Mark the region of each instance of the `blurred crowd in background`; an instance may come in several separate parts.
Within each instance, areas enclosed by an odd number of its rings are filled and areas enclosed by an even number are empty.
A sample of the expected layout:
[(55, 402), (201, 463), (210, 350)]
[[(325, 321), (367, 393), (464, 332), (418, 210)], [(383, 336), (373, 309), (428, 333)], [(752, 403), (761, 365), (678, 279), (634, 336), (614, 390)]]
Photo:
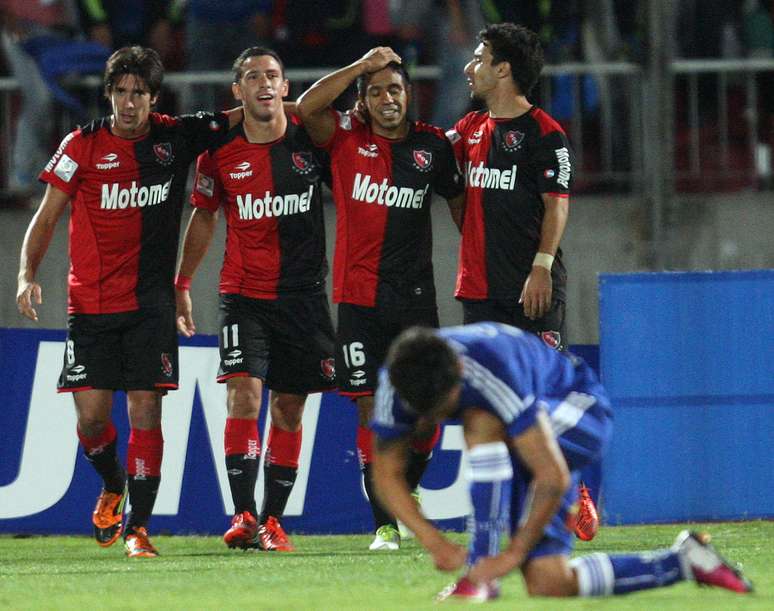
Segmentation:
[[(623, 61), (642, 63), (647, 53), (647, 0), (429, 0), (0, 0), (2, 22), (3, 74), (17, 78), (21, 96), (14, 99), (15, 135), (0, 133), (3, 144), (14, 143), (3, 184), (11, 192), (26, 192), (36, 187), (36, 176), (47, 160), (59, 135), (52, 119), (58, 106), (66, 108), (76, 122), (88, 117), (81, 99), (68, 86), (68, 79), (78, 79), (85, 74), (100, 74), (110, 51), (132, 43), (153, 47), (160, 53), (168, 72), (229, 69), (234, 58), (247, 46), (264, 45), (278, 50), (288, 67), (325, 67), (346, 65), (375, 45), (392, 45), (409, 65), (438, 65), (442, 74), (420, 108), (420, 118), (448, 128), (471, 105), (461, 70), (469, 60), (478, 30), (488, 22), (511, 21), (523, 24), (539, 33), (545, 45), (547, 63)], [(773, 57), (774, 51), (773, 0), (679, 0), (676, 9), (678, 38), (675, 56), (687, 58)], [(231, 105), (227, 87), (192, 87), (162, 101), (160, 111), (185, 112)]]

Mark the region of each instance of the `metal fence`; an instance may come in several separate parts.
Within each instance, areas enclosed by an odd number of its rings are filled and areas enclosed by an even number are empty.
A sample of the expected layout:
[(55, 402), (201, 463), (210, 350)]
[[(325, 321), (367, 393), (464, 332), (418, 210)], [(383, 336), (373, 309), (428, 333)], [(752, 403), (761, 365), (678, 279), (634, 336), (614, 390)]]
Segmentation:
[[(669, 133), (654, 133), (643, 110), (650, 102), (648, 76), (639, 65), (631, 63), (567, 64), (545, 66), (535, 100), (564, 125), (577, 156), (579, 190), (626, 190), (639, 194), (646, 179), (646, 158), (654, 137), (669, 143), (665, 150), (673, 157), (671, 179), (677, 189), (699, 190), (771, 186), (771, 149), (774, 138), (774, 60), (713, 61), (673, 61), (666, 73), (670, 82), (659, 84), (671, 94), (673, 115), (667, 123)], [(165, 87), (178, 99), (194, 87), (217, 86), (226, 91), (231, 79), (230, 71), (171, 73), (165, 77)], [(13, 122), (18, 95), (16, 81), (11, 78), (0, 78), (0, 103), (3, 149), (3, 184), (8, 171)], [(288, 69), (292, 98), (332, 68)], [(98, 76), (81, 78), (77, 85), (95, 116), (100, 113), (101, 82)], [(417, 86), (432, 89), (441, 71), (434, 66), (418, 66), (411, 77)], [(53, 118), (60, 136), (71, 129), (76, 118), (62, 111)]]

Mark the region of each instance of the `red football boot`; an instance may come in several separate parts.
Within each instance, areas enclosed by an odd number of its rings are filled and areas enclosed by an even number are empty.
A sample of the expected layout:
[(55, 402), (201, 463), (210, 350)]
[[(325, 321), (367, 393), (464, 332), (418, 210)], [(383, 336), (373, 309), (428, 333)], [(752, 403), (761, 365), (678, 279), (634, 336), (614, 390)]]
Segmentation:
[(266, 522), (259, 527), (258, 534), (260, 546), (263, 550), (271, 551), (293, 552), (294, 548), (283, 528), (278, 520), (273, 516), (269, 516)]
[(436, 602), (442, 602), (448, 600), (455, 600), (481, 603), (498, 598), (500, 594), (499, 583), (495, 580), (485, 583), (477, 584), (470, 580), (467, 576), (463, 576), (455, 583), (450, 584), (436, 596)]
[(231, 526), (223, 536), (223, 540), (229, 548), (236, 548), (247, 549), (257, 547), (259, 543), (258, 532), (258, 525), (255, 517), (249, 511), (236, 514), (232, 519)]
[(591, 541), (597, 533), (599, 528), (599, 520), (596, 508), (587, 488), (584, 484), (581, 484), (579, 490), (578, 512), (574, 531), (576, 536), (583, 541)]
[(753, 591), (753, 584), (737, 569), (732, 567), (714, 548), (709, 542), (711, 538), (705, 533), (697, 533), (686, 530), (678, 534), (673, 548), (679, 555), (684, 575), (688, 579), (694, 579), (697, 584), (719, 587), (739, 593), (749, 593)]

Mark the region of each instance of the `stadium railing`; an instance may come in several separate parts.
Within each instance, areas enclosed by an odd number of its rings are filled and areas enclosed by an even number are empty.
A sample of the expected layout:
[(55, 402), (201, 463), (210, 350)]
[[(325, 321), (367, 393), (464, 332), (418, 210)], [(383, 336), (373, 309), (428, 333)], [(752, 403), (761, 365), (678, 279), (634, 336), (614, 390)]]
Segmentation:
[[(774, 59), (750, 59), (746, 60), (680, 60), (671, 62), (666, 85), (672, 96), (673, 115), (669, 132), (656, 136), (671, 144), (667, 149), (672, 152), (675, 183), (678, 189), (723, 189), (771, 185), (771, 153), (774, 135)], [(534, 100), (560, 122), (568, 133), (577, 157), (578, 190), (625, 189), (640, 194), (645, 178), (643, 161), (649, 150), (648, 142), (654, 137), (642, 109), (648, 104), (647, 81), (642, 66), (627, 61), (595, 64), (573, 63), (545, 66)], [(175, 94), (201, 86), (227, 86), (232, 79), (229, 71), (168, 73), (164, 85)], [(0, 78), (0, 103), (2, 140), (11, 140), (17, 83), (13, 78)], [(308, 85), (331, 71), (330, 66), (310, 69), (287, 69), (287, 76), (291, 83), (291, 97), (297, 96)], [(420, 87), (431, 87), (442, 75), (438, 66), (416, 66), (411, 77)], [(101, 83), (100, 77), (90, 76), (77, 81), (98, 115)], [(64, 112), (57, 117), (59, 131), (64, 134), (75, 121)], [(10, 147), (5, 146), (2, 167), (7, 177)]]

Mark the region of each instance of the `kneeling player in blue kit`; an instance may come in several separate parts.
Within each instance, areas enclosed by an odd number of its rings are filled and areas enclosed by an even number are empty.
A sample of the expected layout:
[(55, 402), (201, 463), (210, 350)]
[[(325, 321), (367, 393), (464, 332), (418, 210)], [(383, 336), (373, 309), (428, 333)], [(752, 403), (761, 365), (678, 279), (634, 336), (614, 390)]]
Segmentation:
[[(413, 530), (440, 570), (455, 571), (465, 566), (465, 574), (439, 596), (484, 601), (499, 596), (498, 578), (520, 568), (530, 596), (585, 596), (616, 595), (692, 580), (742, 593), (752, 591), (751, 583), (716, 552), (705, 535), (682, 531), (672, 547), (645, 554), (612, 555), (597, 553), (571, 560), (578, 476), (582, 468), (602, 455), (612, 432), (612, 413), (606, 392), (589, 366), (581, 358), (551, 350), (537, 337), (510, 326), (490, 322), (437, 330), (415, 327), (404, 332), (394, 341), (379, 379), (372, 427), (376, 435), (375, 475), (378, 493), (394, 514)], [(471, 540), (468, 550), (449, 542), (418, 510), (403, 477), (410, 436), (449, 418), (461, 419), (468, 451), (470, 490), (473, 509)], [(500, 552), (500, 537), (509, 530), (510, 544)]]

